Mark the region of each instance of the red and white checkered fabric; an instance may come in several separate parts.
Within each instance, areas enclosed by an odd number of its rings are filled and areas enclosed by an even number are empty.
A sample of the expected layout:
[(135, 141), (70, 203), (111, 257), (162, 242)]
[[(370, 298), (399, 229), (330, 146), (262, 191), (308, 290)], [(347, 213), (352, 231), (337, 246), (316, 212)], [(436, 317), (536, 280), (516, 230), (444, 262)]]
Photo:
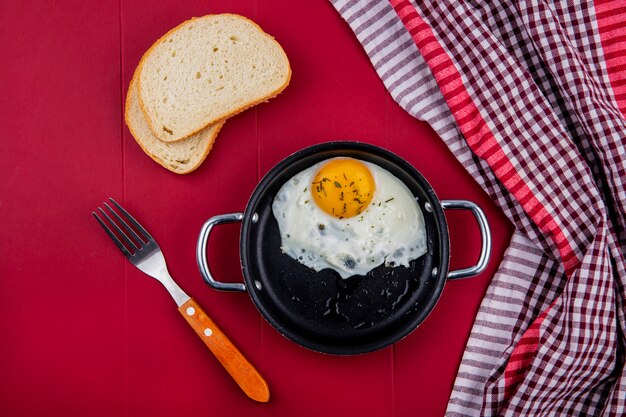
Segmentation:
[(480, 183), (517, 228), (481, 305), (460, 366), (447, 411), (447, 416), (569, 416), (573, 415), (626, 416), (625, 336), (626, 324), (626, 115), (626, 4), (617, 2), (571, 1), (456, 2), (447, 0), (420, 4), (406, 0), (330, 0), (358, 37), (376, 70), (395, 101), (413, 116), (430, 124), (472, 176)]

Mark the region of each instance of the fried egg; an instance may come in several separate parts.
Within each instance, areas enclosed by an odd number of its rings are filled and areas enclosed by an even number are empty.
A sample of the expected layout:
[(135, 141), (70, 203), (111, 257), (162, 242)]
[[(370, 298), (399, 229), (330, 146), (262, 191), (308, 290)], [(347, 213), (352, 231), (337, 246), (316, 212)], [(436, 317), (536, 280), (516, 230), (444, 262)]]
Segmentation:
[(392, 267), (408, 267), (410, 261), (418, 258), (426, 252), (426, 233), (423, 216), (415, 197), (403, 182), (386, 170), (375, 164), (351, 158), (332, 158), (316, 164), (295, 175), (283, 185), (274, 198), (272, 209), (280, 230), (282, 252), (316, 271), (331, 268), (344, 278), (356, 275), (364, 275), (381, 264)]

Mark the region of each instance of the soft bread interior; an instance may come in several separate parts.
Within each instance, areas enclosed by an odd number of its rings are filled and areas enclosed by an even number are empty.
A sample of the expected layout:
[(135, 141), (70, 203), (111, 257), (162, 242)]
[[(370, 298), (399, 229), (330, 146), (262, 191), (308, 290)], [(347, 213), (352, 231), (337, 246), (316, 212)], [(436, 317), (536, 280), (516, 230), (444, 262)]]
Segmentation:
[(280, 45), (253, 22), (244, 17), (230, 14), (220, 14), (191, 19), (174, 28), (160, 39), (146, 52), (139, 65), (139, 94), (142, 110), (154, 135), (163, 141), (174, 142), (189, 136), (211, 124), (231, 116), (280, 93), (289, 83), (291, 72), (287, 57)]

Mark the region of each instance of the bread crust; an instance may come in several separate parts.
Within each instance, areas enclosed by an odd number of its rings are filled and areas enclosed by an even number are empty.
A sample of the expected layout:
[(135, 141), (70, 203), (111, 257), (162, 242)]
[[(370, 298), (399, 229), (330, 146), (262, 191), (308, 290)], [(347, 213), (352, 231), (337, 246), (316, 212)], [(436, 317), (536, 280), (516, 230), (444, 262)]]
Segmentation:
[[(142, 150), (152, 159), (160, 165), (170, 171), (177, 174), (188, 174), (196, 170), (204, 161), (210, 152), (212, 148), (216, 138), (225, 122), (225, 120), (218, 121), (211, 126), (207, 126), (206, 128), (212, 128), (213, 132), (203, 148), (201, 157), (200, 157), (195, 165), (190, 166), (186, 169), (176, 169), (166, 162), (158, 155), (150, 151), (143, 141), (139, 138), (142, 136), (138, 134), (133, 127), (133, 124), (130, 120), (130, 110), (131, 101), (129, 98), (132, 90), (133, 84), (137, 82), (139, 73), (137, 68), (128, 87), (125, 104), (125, 121), (133, 137)], [(185, 139), (181, 139), (184, 140), (189, 139), (189, 136)], [(136, 100), (140, 100), (138, 96)], [(145, 120), (145, 115), (142, 115)]]
[(137, 79), (137, 86), (140, 106), (146, 120), (150, 129), (156, 137), (162, 140), (159, 134), (159, 129), (154, 125), (154, 121), (150, 118), (144, 103), (141, 92), (141, 77), (139, 76), (143, 70), (143, 66), (146, 59), (158, 45), (170, 35), (196, 20), (220, 16), (229, 16), (244, 19), (252, 24), (262, 35), (267, 37), (277, 44), (281, 54), (287, 66), (288, 72), (284, 83), (275, 90), (265, 96), (244, 105), (220, 116), (208, 121), (202, 126), (177, 140), (167, 141), (170, 142), (175, 142), (179, 140), (183, 140), (197, 133), (220, 120), (225, 120), (250, 108), (267, 101), (279, 95), (290, 83), (292, 73), (290, 64), (287, 56), (282, 47), (273, 36), (266, 33), (258, 24), (247, 17), (231, 13), (224, 13), (222, 14), (211, 14), (199, 17), (193, 17), (183, 22), (177, 26), (171, 29), (158, 39), (143, 55), (136, 69)]

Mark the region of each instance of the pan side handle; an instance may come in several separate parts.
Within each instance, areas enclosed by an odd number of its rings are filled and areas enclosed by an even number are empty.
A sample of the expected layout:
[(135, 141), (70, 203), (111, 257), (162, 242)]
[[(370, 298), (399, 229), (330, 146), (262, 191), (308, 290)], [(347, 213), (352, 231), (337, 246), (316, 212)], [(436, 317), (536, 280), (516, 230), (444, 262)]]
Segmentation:
[(475, 266), (451, 271), (448, 274), (448, 280), (452, 280), (472, 277), (484, 271), (490, 259), (492, 242), (490, 228), (486, 216), (480, 207), (473, 202), (465, 200), (445, 200), (441, 202), (443, 209), (458, 210), (470, 210), (474, 216), (478, 224), (481, 236), (482, 244), (479, 258)]
[(206, 253), (209, 237), (213, 227), (217, 225), (242, 221), (243, 217), (243, 213), (231, 213), (212, 217), (204, 223), (199, 235), (197, 246), (196, 256), (199, 270), (205, 282), (210, 286), (218, 290), (225, 291), (246, 291), (246, 287), (244, 283), (226, 283), (218, 281), (214, 278), (210, 270)]

